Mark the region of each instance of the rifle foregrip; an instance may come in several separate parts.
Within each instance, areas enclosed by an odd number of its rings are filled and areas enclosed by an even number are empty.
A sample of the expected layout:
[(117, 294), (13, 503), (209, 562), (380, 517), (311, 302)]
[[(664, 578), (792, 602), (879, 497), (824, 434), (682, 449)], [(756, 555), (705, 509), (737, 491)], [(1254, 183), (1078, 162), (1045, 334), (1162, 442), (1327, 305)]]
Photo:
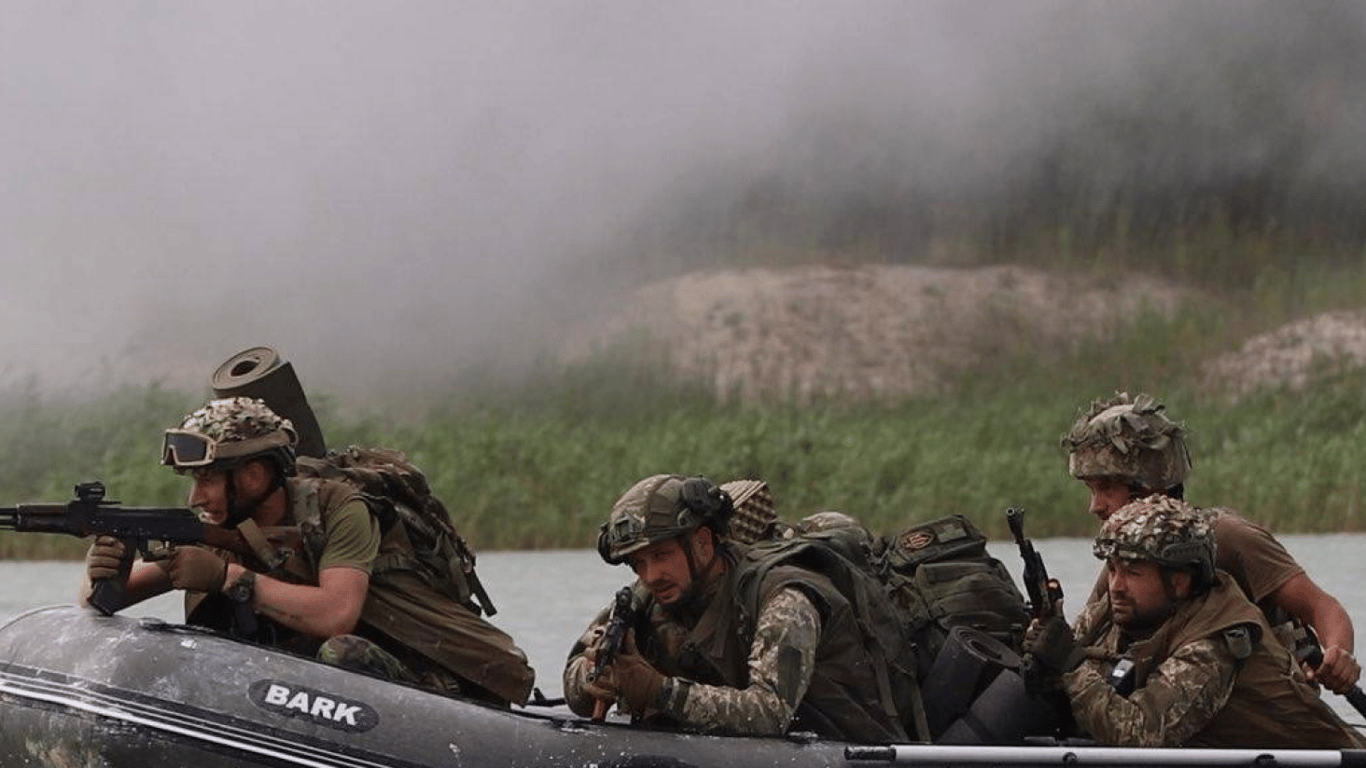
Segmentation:
[(92, 590), (88, 603), (107, 616), (115, 613), (127, 604), (127, 585), (137, 547), (137, 540), (125, 539), (122, 542), (124, 546), (123, 556), (120, 562), (117, 576), (109, 578), (97, 579), (92, 582)]

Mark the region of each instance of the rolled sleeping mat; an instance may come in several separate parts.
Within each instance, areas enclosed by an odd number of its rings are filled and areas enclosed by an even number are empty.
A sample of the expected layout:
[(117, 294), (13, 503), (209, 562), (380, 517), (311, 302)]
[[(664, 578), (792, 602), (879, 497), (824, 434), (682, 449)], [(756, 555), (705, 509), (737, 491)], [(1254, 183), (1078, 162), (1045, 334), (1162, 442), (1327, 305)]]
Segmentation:
[(1029, 736), (1050, 736), (1064, 723), (1058, 702), (1032, 695), (1027, 692), (1023, 678), (1015, 669), (1006, 669), (997, 674), (985, 691), (978, 695), (971, 708), (934, 740), (936, 744), (981, 745), (1000, 745), (1023, 744)]
[(986, 690), (1003, 669), (1018, 670), (1021, 664), (1020, 656), (1002, 642), (979, 630), (961, 625), (951, 629), (932, 665), (929, 674), (921, 682), (922, 694), (931, 734), (937, 738), (951, 723), (970, 711), (976, 698)]
[(308, 403), (302, 387), (290, 363), (283, 360), (274, 348), (261, 346), (239, 352), (220, 365), (211, 377), (211, 385), (216, 397), (248, 397), (261, 399), (277, 414), (291, 421), (298, 436), (297, 453), (302, 456), (323, 457), (327, 452), (326, 444), (315, 414)]

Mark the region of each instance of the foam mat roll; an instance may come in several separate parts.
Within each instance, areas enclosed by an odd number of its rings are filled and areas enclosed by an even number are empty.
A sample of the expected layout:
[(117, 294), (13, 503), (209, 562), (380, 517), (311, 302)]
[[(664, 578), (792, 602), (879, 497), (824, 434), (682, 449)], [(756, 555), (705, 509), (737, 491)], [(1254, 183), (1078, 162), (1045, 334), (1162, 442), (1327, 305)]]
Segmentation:
[(248, 397), (261, 399), (275, 412), (293, 423), (299, 439), (297, 450), (299, 455), (320, 457), (326, 454), (326, 446), (320, 426), (291, 364), (283, 359), (272, 347), (261, 346), (248, 349), (234, 355), (218, 367), (211, 377), (211, 387), (217, 397)]

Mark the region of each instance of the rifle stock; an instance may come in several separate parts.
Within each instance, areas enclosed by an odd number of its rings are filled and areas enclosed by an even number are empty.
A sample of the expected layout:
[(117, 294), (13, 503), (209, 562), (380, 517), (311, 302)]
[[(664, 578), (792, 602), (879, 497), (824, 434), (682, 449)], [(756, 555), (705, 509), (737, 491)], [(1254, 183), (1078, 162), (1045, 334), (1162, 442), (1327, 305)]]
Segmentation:
[(106, 615), (111, 615), (126, 604), (127, 583), (135, 553), (150, 554), (149, 542), (158, 541), (174, 544), (205, 544), (245, 555), (255, 554), (241, 533), (204, 522), (190, 508), (123, 507), (116, 501), (105, 499), (105, 486), (98, 481), (76, 485), (74, 500), (64, 503), (33, 503), (0, 508), (0, 528), (25, 533), (56, 533), (79, 537), (112, 536), (124, 543), (124, 553), (116, 577), (95, 580), (89, 603)]

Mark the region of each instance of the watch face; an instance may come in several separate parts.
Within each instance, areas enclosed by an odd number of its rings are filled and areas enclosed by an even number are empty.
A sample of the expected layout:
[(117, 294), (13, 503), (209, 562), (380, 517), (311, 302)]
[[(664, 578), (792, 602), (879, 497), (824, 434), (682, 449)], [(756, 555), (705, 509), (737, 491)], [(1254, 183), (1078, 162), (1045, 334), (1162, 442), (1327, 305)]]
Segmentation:
[(255, 575), (249, 572), (238, 579), (230, 588), (228, 592), (228, 596), (233, 602), (244, 603), (250, 602), (253, 596)]

